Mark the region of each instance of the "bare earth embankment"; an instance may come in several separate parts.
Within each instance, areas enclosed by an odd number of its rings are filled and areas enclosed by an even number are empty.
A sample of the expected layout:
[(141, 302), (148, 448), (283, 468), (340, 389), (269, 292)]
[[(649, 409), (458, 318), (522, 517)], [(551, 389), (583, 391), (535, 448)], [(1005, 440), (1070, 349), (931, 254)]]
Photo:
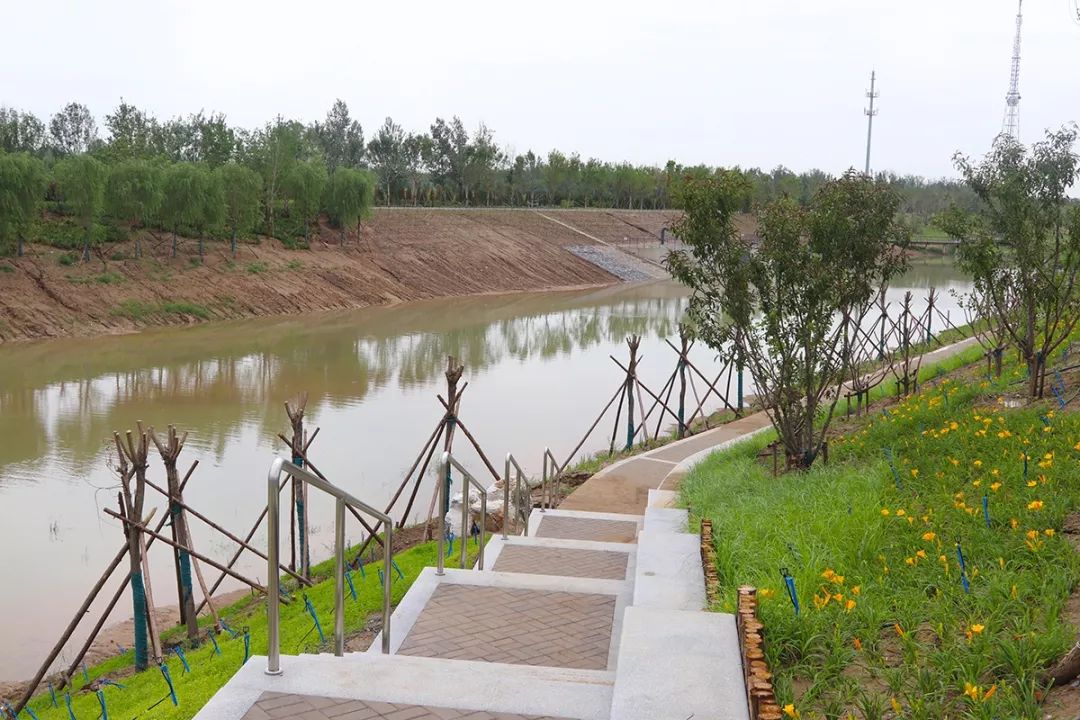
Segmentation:
[(628, 239), (657, 242), (662, 228), (674, 219), (676, 212), (572, 210), (442, 209), (379, 209), (358, 235), (350, 232), (343, 245), (340, 231), (323, 226), (314, 231), (309, 250), (288, 250), (278, 240), (242, 243), (234, 260), (226, 242), (207, 242), (204, 262), (199, 262), (195, 240), (181, 238), (177, 257), (171, 257), (169, 234), (142, 233), (143, 258), (134, 260), (134, 242), (115, 243), (101, 249), (90, 263), (61, 264), (65, 251), (45, 245), (31, 245), (24, 257), (0, 260), (11, 269), (0, 272), (0, 342), (25, 339), (129, 332), (142, 327), (369, 306), (448, 296), (597, 286), (617, 282), (616, 277), (566, 249), (594, 244), (622, 244)]

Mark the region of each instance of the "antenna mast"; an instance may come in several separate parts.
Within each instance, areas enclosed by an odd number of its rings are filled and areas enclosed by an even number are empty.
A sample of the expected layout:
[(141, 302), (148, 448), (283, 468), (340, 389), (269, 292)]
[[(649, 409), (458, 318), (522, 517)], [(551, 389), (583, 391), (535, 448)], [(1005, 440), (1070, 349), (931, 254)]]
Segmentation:
[(869, 177), (870, 175), (870, 161), (873, 117), (879, 113), (874, 107), (875, 99), (879, 97), (879, 93), (875, 92), (876, 75), (876, 71), (872, 71), (870, 90), (865, 94), (869, 99), (869, 109), (864, 109), (864, 114), (868, 116), (868, 126), (866, 156), (864, 174)]
[(1011, 67), (1009, 91), (1006, 97), (1006, 107), (1002, 130), (1002, 134), (1016, 140), (1019, 134), (1019, 105), (1021, 97), (1019, 91), (1020, 54), (1021, 46), (1022, 11), (1022, 0), (1019, 0), (1018, 11), (1016, 17), (1016, 31), (1013, 48)]

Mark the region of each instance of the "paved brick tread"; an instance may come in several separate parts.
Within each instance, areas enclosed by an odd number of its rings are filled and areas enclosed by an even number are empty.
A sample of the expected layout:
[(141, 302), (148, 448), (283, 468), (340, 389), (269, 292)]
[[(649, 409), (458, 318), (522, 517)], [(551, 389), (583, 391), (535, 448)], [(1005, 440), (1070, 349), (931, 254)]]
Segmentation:
[(285, 718), (303, 720), (566, 720), (547, 716), (525, 715), (482, 711), (460, 710), (437, 707), (395, 704), (369, 701), (264, 692), (241, 720), (276, 720)]
[(638, 527), (636, 522), (597, 519), (566, 516), (548, 515), (540, 522), (536, 536), (541, 537), (610, 542), (631, 543), (635, 542)]
[(493, 568), (496, 571), (574, 577), (623, 580), (626, 576), (629, 554), (622, 552), (506, 544), (502, 549)]
[(582, 669), (607, 669), (616, 597), (609, 595), (558, 592), (448, 584), (444, 583), (436, 589), (399, 649), (398, 654), (442, 658)]

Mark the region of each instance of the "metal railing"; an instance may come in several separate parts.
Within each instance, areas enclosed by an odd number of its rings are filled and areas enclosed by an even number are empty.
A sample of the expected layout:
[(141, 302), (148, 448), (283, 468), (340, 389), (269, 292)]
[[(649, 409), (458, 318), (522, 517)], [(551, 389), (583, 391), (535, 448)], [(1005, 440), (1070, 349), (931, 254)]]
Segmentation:
[[(487, 510), (487, 489), (448, 452), (444, 452), (440, 461), (439, 478), (448, 478), (451, 468), (457, 469), (462, 478), (463, 497), (462, 502), (462, 535), (460, 539), (460, 568), (465, 569), (467, 564), (467, 544), (469, 532), (469, 489), (470, 485), (478, 489), (481, 496), (481, 515), (478, 559), (477, 568), (483, 571)], [(437, 575), (444, 575), (445, 564), (446, 514), (439, 512)], [(446, 481), (440, 481), (440, 490), (439, 507), (449, 507), (447, 494), (449, 489)]]
[[(561, 489), (561, 478), (562, 468), (548, 447), (545, 447), (543, 458), (542, 483), (541, 490), (541, 513), (547, 508), (555, 508)], [(551, 492), (554, 485), (554, 494)]]
[(383, 522), (385, 530), (383, 545), (384, 549), (382, 641), (382, 653), (390, 653), (390, 626), (391, 618), (393, 521), (388, 515), (360, 501), (331, 483), (300, 467), (278, 457), (272, 464), (268, 476), (268, 547), (267, 551), (268, 561), (267, 604), (268, 630), (267, 675), (278, 675), (282, 673), (280, 661), (280, 579), (278, 567), (280, 527), (280, 502), (279, 489), (283, 472), (336, 498), (335, 519), (335, 552), (334, 556), (335, 602), (334, 654), (339, 657), (344, 655), (345, 595), (345, 512), (347, 506), (366, 513)]
[[(508, 528), (511, 509), (510, 498), (511, 470), (515, 469), (515, 491), (514, 495), (515, 505), (521, 509), (516, 514), (524, 522), (524, 534), (528, 535), (528, 525), (530, 508), (525, 508), (521, 498), (529, 499), (529, 495), (525, 473), (512, 454), (508, 453), (506, 457), (503, 482), (504, 506), (502, 535), (505, 540), (508, 535)], [(522, 492), (523, 481), (526, 486), (524, 496)], [(527, 504), (531, 506), (531, 501)]]

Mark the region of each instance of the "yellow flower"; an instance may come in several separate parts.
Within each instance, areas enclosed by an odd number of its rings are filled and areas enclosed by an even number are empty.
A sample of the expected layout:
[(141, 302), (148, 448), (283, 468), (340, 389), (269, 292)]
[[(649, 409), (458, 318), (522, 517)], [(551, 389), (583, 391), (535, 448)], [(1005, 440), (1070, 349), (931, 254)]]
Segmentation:
[(1033, 529), (1026, 532), (1026, 537), (1030, 540), (1035, 540), (1039, 537), (1039, 532)]
[(906, 633), (898, 623), (894, 623), (894, 630), (899, 637), (905, 637)]
[(854, 585), (851, 590), (852, 594), (858, 596), (861, 592), (861, 586), (857, 585)]
[(849, 612), (856, 607), (856, 601), (852, 599), (848, 599), (845, 605), (845, 610)]
[(799, 711), (795, 708), (794, 704), (790, 703), (784, 706), (783, 711), (786, 716), (790, 718), (797, 719), (801, 717)]
[(1037, 482), (1035, 480), (1031, 480), (1027, 482), (1027, 487), (1031, 488), (1037, 486)]
[(973, 464), (975, 468), (981, 468), (983, 463), (981, 460), (975, 460)]
[(1056, 534), (1054, 529), (1052, 528), (1046, 528), (1048, 529), (1044, 530), (1044, 534), (1048, 537), (1052, 537)]
[(1049, 433), (1053, 430), (1051, 426), (1045, 426), (1041, 429), (1043, 433)]
[(975, 487), (980, 487), (982, 481), (980, 480), (974, 480), (971, 484)]
[(899, 715), (902, 711), (902, 707), (895, 697), (890, 697), (890, 703), (895, 713)]
[(1019, 525), (1019, 521), (1015, 518), (1011, 518), (1010, 520), (1010, 524), (1012, 528), (1012, 529), (1016, 529)]
[(995, 482), (990, 485), (990, 489), (995, 492), (999, 490), (1002, 484), (1001, 482)]
[(991, 685), (983, 695), (981, 700), (984, 702), (994, 695), (997, 689), (996, 683)]
[(993, 468), (990, 474), (996, 477), (1000, 475), (1000, 472), (998, 468)]
[(926, 559), (927, 557), (926, 551), (921, 549), (916, 552), (916, 554), (919, 558)]
[(890, 515), (890, 512), (888, 508), (882, 508), (880, 512), (883, 517), (886, 517)]
[(917, 478), (920, 471), (916, 468), (911, 468), (910, 473), (913, 478)]
[(964, 682), (964, 695), (975, 701), (979, 700), (980, 692), (980, 688), (968, 682)]
[(862, 645), (861, 640), (857, 637), (856, 636), (853, 640), (853, 644), (856, 650), (859, 651), (862, 649)]
[(913, 557), (908, 557), (904, 559), (906, 564), (911, 566), (915, 565), (916, 561)]
[(984, 625), (976, 623), (971, 625), (970, 628), (971, 632), (975, 634), (980, 634), (984, 631), (985, 627)]
[(821, 577), (830, 581), (835, 577), (835, 572), (832, 568), (827, 568), (822, 572)]
[(1029, 510), (1037, 511), (1042, 509), (1044, 505), (1043, 501), (1039, 500), (1035, 500), (1027, 505)]
[(936, 533), (932, 532), (933, 531), (928, 531), (921, 536), (924, 541), (931, 542), (936, 539)]
[(897, 509), (896, 514), (898, 517), (902, 517), (906, 515), (906, 511), (902, 508), (898, 508), (900, 509)]
[(954, 431), (958, 429), (959, 426), (957, 422), (953, 421), (949, 423), (949, 428)]
[(767, 599), (773, 597), (775, 594), (775, 590), (768, 588), (763, 588), (758, 591), (758, 593), (761, 597)]

